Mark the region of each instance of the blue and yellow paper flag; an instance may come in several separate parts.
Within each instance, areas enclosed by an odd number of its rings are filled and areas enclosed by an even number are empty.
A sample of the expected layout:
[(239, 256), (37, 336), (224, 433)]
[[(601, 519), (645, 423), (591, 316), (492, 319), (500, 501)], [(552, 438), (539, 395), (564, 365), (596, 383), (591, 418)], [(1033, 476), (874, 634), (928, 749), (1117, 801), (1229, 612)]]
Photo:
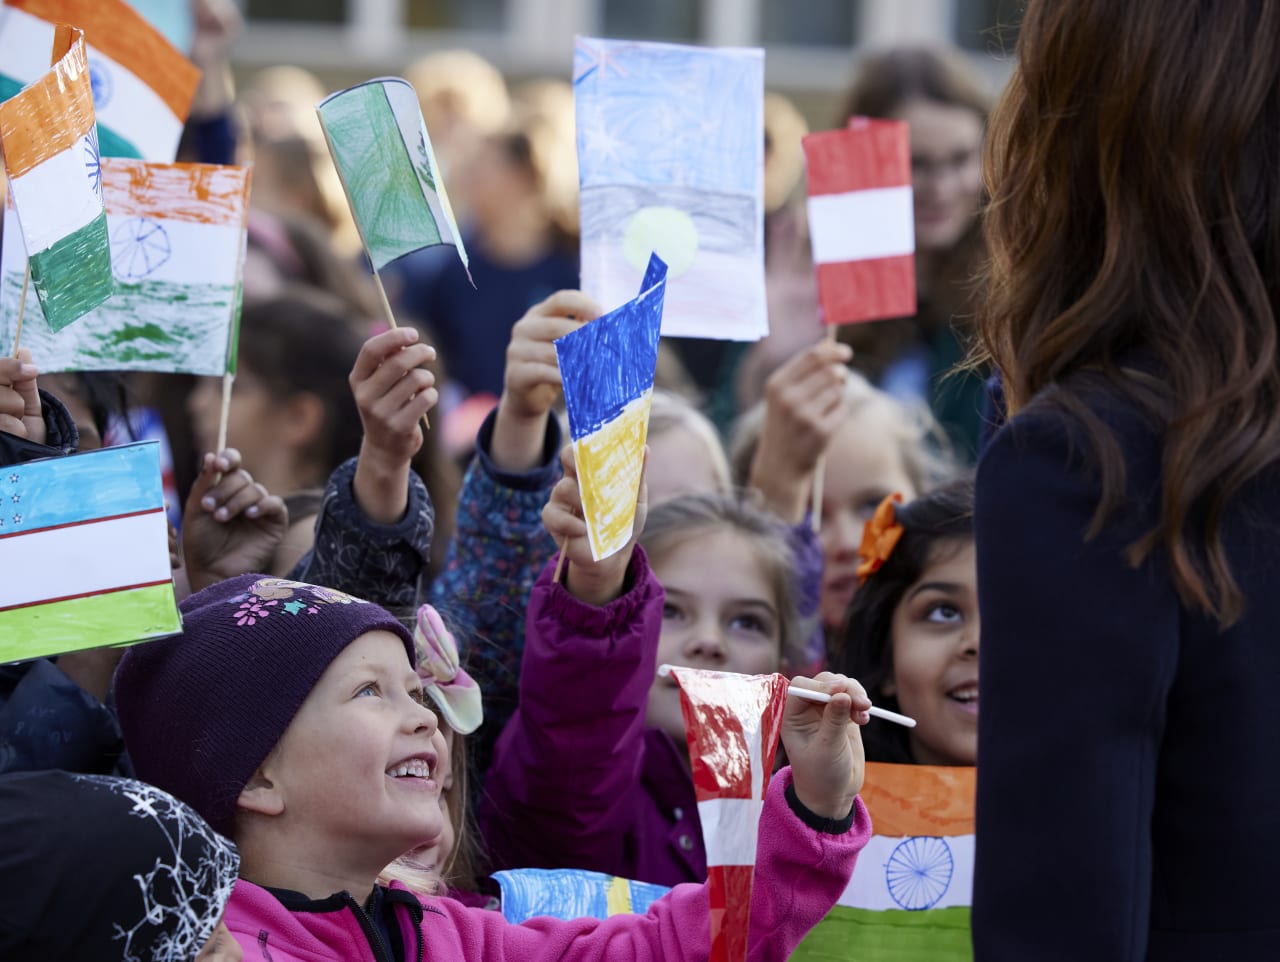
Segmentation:
[(555, 341), (578, 476), (579, 489), (593, 558), (598, 561), (620, 551), (632, 538), (647, 431), (665, 295), (667, 266), (656, 254), (651, 256), (638, 297)]
[(0, 569), (6, 573), (0, 581), (0, 663), (146, 640), (173, 634), (182, 629), (172, 581), (158, 442), (148, 442), (0, 467)]
[(546, 916), (567, 920), (579, 918), (606, 918), (619, 914), (645, 914), (653, 903), (670, 891), (668, 887), (578, 869), (521, 869), (495, 872), (494, 877), (500, 886), (502, 914), (509, 923), (519, 924), (533, 918)]

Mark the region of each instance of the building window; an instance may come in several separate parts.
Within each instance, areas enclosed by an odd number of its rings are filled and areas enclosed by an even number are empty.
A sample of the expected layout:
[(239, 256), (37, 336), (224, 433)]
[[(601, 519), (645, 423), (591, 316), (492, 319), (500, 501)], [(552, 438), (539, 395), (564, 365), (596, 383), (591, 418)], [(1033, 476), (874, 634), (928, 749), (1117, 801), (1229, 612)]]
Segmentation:
[(685, 0), (647, 0), (641, 3), (634, 0), (602, 0), (602, 35), (612, 38), (647, 39), (682, 41), (697, 41), (702, 35), (702, 3)]
[(506, 25), (506, 0), (407, 0), (407, 24), (412, 28), (475, 31), (501, 31)]
[(326, 23), (344, 23), (347, 18), (347, 0), (248, 0), (247, 13), (249, 19)]
[(956, 8), (956, 41), (962, 47), (982, 53), (1000, 57), (1012, 55), (1018, 35), (1018, 28), (1026, 0), (958, 0)]
[(856, 41), (856, 5), (848, 0), (807, 0), (803, 3), (796, 3), (792, 0), (763, 0), (761, 12), (761, 39), (764, 44), (802, 45), (848, 47)]

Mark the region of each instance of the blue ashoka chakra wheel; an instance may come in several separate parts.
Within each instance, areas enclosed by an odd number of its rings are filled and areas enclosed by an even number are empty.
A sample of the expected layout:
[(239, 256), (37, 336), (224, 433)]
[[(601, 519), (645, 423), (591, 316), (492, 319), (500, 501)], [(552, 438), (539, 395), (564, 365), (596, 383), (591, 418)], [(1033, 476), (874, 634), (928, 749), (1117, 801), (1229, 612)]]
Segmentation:
[(118, 278), (130, 281), (138, 281), (148, 276), (170, 259), (172, 252), (168, 233), (159, 222), (141, 217), (133, 217), (122, 222), (113, 229), (110, 239), (114, 272)]
[(906, 839), (893, 850), (885, 866), (886, 882), (890, 895), (898, 905), (907, 910), (923, 910), (935, 906), (947, 891), (954, 872), (954, 860), (949, 845), (943, 838), (921, 836)]
[(114, 82), (109, 70), (103, 62), (91, 59), (88, 64), (90, 77), (91, 92), (95, 110), (100, 110), (106, 107), (111, 100), (114, 92)]

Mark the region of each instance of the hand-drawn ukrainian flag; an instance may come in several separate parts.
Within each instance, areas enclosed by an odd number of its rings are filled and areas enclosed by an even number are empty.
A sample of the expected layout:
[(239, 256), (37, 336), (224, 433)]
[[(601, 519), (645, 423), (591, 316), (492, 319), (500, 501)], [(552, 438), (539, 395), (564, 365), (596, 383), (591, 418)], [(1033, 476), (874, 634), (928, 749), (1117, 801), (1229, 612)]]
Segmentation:
[(545, 916), (566, 920), (581, 918), (606, 918), (619, 914), (645, 914), (652, 904), (671, 890), (667, 887), (578, 869), (520, 869), (495, 872), (494, 877), (500, 886), (502, 915), (511, 924), (519, 924), (536, 917)]
[(54, 66), (35, 82), (0, 105), (0, 139), (11, 192), (31, 265), (31, 278), (50, 327), (57, 331), (108, 299), (114, 291), (107, 226), (101, 183), (101, 168), (83, 34), (74, 28), (59, 26), (53, 48)]
[(182, 130), (200, 78), (200, 71), (124, 0), (6, 0), (0, 11), (0, 101), (8, 99), (47, 71), (47, 55), (58, 23), (71, 24), (84, 31), (101, 155), (170, 163), (175, 160)]
[(413, 87), (401, 78), (379, 78), (333, 94), (317, 105), (320, 122), (366, 249), (375, 272), (393, 260), (418, 249), (443, 244), (454, 244), (465, 267), (468, 260)]
[(667, 267), (653, 254), (638, 298), (554, 341), (561, 374), (582, 503), (593, 557), (597, 562), (621, 550), (632, 538), (662, 319)]
[(861, 854), (848, 887), (838, 903), (792, 955), (791, 962), (839, 962), (849, 959), (852, 946), (857, 957), (886, 962), (955, 962), (972, 959), (970, 927), (974, 849), (975, 768), (867, 763), (862, 797), (869, 811), (875, 834)]
[[(71, 327), (55, 333), (45, 321), (37, 300), (28, 295), (21, 340), (41, 371), (137, 370), (223, 376), (234, 357), (239, 310), (250, 175), (248, 167), (194, 164), (159, 164), (109, 157), (101, 164), (116, 294)], [(0, 350), (12, 350), (26, 260), (13, 212), (5, 210), (5, 243), (0, 254)]]
[(0, 581), (0, 663), (156, 638), (176, 633), (182, 628), (173, 591), (158, 442), (148, 442), (0, 467), (0, 569), (6, 573)]

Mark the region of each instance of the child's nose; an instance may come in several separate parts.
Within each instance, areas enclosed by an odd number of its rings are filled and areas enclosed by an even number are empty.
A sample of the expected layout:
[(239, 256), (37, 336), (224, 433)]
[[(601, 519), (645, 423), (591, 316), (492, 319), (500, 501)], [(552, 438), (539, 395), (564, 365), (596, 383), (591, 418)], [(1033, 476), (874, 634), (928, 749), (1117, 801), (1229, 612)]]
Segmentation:
[(699, 625), (690, 638), (685, 649), (686, 657), (691, 661), (699, 661), (707, 663), (722, 664), (727, 660), (728, 649), (726, 641), (722, 633), (716, 627)]

